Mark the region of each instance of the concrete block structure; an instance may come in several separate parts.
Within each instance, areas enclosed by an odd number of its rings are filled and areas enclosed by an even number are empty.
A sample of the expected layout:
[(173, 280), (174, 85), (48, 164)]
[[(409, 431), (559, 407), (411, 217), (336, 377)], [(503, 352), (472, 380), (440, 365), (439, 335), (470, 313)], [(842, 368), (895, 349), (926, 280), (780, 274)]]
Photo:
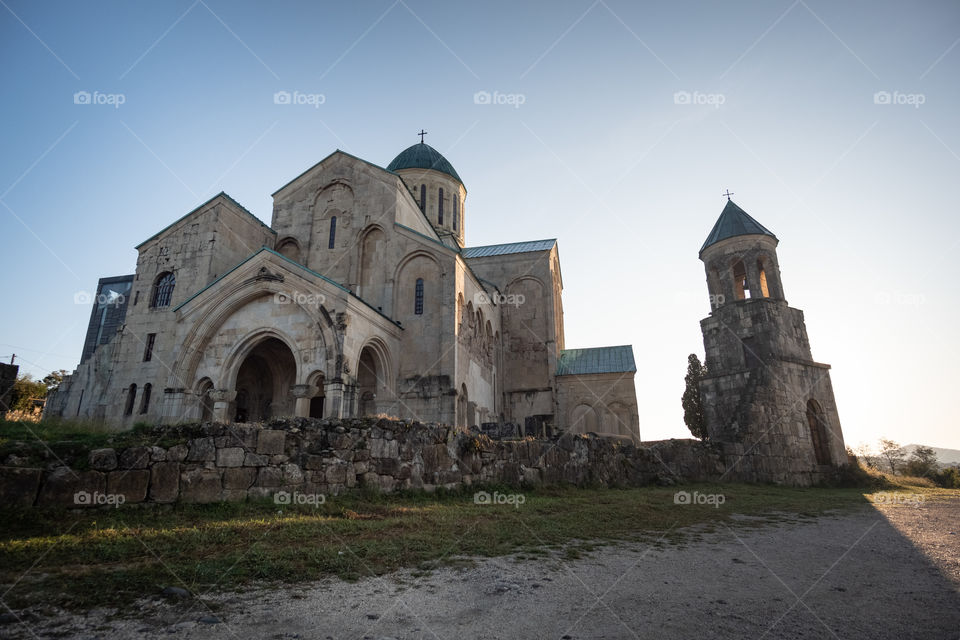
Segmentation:
[[(465, 247), (467, 190), (455, 169), (440, 153), (422, 141), (403, 151), (385, 168), (337, 150), (275, 192), (270, 226), (222, 192), (137, 246), (136, 274), (101, 280), (82, 361), (47, 402), (47, 415), (99, 420), (121, 429), (138, 422), (171, 423), (194, 421), (257, 422), (277, 416), (334, 417), (381, 415), (461, 426), (512, 422), (521, 434), (551, 435), (566, 431), (592, 431), (640, 440), (632, 347), (616, 347), (618, 355), (601, 368), (565, 369), (562, 290), (558, 243), (553, 239), (475, 247)], [(116, 296), (100, 295), (105, 287), (125, 287), (122, 308)]]

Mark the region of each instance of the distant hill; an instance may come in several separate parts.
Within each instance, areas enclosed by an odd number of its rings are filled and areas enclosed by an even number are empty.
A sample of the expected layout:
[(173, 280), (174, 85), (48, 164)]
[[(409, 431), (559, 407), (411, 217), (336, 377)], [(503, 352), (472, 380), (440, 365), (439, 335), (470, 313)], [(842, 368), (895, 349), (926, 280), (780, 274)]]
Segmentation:
[[(929, 447), (936, 452), (938, 462), (942, 465), (953, 465), (960, 464), (960, 450), (934, 447)], [(902, 447), (908, 457), (918, 446), (924, 446), (926, 445), (909, 444)]]

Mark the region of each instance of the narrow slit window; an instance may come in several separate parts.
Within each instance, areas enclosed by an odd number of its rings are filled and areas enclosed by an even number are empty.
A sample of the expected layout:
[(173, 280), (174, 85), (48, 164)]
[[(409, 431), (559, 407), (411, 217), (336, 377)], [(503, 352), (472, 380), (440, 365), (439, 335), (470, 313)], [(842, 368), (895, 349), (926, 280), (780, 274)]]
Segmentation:
[(459, 206), (459, 195), (454, 195), (452, 199), (453, 201), (453, 219), (452, 223), (454, 232), (458, 230)]
[(137, 384), (131, 384), (128, 388), (126, 403), (124, 413), (125, 416), (129, 416), (132, 415), (137, 391)]
[(142, 415), (148, 413), (150, 401), (151, 399), (152, 385), (149, 383), (144, 386), (141, 403), (141, 405), (139, 413)]
[(422, 212), (426, 213), (426, 185), (421, 183), (420, 194), (420, 207)]
[(415, 286), (415, 298), (414, 313), (417, 315), (423, 315), (424, 299), (424, 280), (421, 278), (417, 278)]
[(337, 217), (333, 216), (330, 221), (330, 228), (328, 245), (328, 249), (333, 249), (335, 245), (336, 227), (337, 221)]
[(439, 188), (438, 195), (438, 224), (442, 226), (444, 222), (444, 213), (443, 209), (444, 199), (444, 195), (443, 188)]
[(143, 359), (144, 362), (151, 361), (156, 337), (156, 333), (150, 333), (147, 337)]

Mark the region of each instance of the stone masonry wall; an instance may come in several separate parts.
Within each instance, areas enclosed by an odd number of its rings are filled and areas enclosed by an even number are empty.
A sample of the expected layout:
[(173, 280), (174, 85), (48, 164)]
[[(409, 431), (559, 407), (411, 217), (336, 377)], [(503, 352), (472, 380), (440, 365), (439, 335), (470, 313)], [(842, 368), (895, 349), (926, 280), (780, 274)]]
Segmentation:
[[(494, 441), (484, 435), (442, 426), (381, 419), (323, 420), (296, 418), (271, 420), (267, 425), (211, 424), (164, 428), (181, 431), (184, 441), (170, 446), (143, 446), (82, 451), (72, 468), (53, 461), (43, 467), (10, 453), (0, 468), (0, 504), (7, 506), (47, 506), (84, 507), (115, 503), (121, 494), (123, 503), (156, 503), (238, 501), (272, 496), (279, 491), (332, 495), (363, 486), (387, 493), (403, 489), (435, 490), (439, 486), (450, 489), (477, 484), (637, 486), (692, 481), (758, 481), (749, 456), (694, 440), (669, 440), (636, 446), (620, 440), (571, 433), (554, 440)], [(792, 478), (789, 484), (810, 484), (811, 478)]]

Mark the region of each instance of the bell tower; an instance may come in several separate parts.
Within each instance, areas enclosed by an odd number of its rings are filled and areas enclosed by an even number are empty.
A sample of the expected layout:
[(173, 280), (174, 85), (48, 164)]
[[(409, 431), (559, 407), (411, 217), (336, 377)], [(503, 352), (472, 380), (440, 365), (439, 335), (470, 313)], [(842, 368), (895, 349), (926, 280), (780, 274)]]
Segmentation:
[(776, 251), (779, 241), (775, 235), (729, 199), (698, 255), (705, 265), (711, 312), (701, 323), (708, 373), (699, 384), (710, 441), (733, 444), (733, 452), (742, 455), (752, 480), (805, 484), (817, 483), (835, 467), (846, 464), (846, 452), (829, 373), (831, 366), (813, 361), (802, 311), (787, 305)]

